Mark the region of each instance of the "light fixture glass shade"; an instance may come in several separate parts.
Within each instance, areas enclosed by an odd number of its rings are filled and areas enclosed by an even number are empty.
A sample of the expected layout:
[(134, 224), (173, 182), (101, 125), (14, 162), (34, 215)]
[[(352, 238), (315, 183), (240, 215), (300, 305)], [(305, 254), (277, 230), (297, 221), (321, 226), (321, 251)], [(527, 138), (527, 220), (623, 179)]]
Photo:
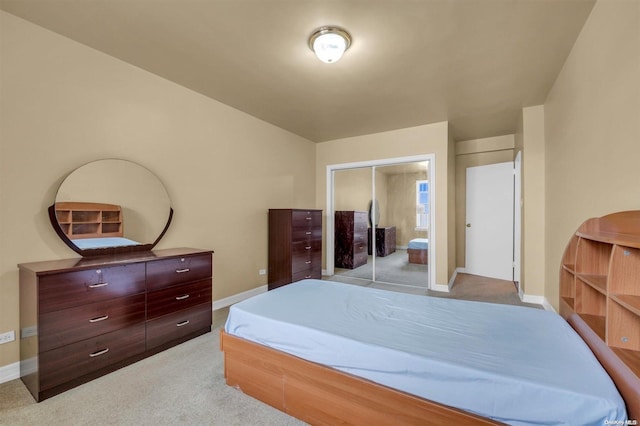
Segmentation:
[(310, 48), (314, 51), (316, 55), (322, 62), (331, 63), (338, 61), (343, 55), (346, 50), (350, 45), (351, 41), (350, 35), (344, 30), (334, 27), (323, 27), (318, 30), (310, 37), (309, 44)]

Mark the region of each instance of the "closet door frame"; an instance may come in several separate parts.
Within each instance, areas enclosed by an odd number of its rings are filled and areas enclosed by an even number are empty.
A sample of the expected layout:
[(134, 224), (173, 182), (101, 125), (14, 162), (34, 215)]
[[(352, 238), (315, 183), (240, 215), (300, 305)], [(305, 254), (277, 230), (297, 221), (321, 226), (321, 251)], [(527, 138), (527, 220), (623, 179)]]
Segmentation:
[[(430, 249), (436, 247), (436, 241), (435, 215), (436, 207), (436, 161), (435, 154), (419, 155), (358, 162), (327, 165), (326, 170), (326, 186), (327, 190), (326, 209), (326, 245), (325, 274), (330, 276), (334, 274), (335, 270), (334, 253), (334, 231), (335, 227), (334, 218), (335, 211), (334, 198), (334, 185), (335, 181), (334, 176), (336, 171), (362, 168), (397, 165), (403, 163), (428, 162), (429, 196), (430, 210), (431, 212), (429, 220), (429, 245), (428, 262), (429, 266), (428, 275), (428, 289), (442, 291), (442, 288), (436, 284), (436, 275), (435, 250)], [(372, 200), (375, 195), (375, 185), (372, 177)]]

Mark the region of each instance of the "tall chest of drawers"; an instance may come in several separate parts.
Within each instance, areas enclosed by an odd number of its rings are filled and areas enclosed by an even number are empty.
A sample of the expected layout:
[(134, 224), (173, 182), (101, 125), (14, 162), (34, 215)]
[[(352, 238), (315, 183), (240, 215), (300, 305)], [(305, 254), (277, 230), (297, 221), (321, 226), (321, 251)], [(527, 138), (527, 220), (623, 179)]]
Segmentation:
[(132, 254), (20, 264), (20, 326), (21, 378), (36, 400), (40, 401), (136, 361), (211, 330), (212, 316), (212, 251), (182, 248)]
[(367, 231), (368, 227), (366, 211), (335, 211), (335, 247), (334, 252), (335, 266), (341, 268), (353, 269), (366, 264), (368, 259), (367, 248)]
[(268, 276), (269, 290), (304, 279), (310, 278), (321, 279), (322, 243), (322, 210), (292, 209), (269, 209)]

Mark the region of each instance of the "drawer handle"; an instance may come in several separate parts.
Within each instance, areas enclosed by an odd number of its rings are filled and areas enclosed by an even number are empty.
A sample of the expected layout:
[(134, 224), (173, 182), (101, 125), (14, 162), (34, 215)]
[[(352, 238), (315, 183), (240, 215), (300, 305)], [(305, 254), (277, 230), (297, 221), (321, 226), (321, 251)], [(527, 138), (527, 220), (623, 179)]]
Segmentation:
[(312, 234), (309, 230), (307, 233), (306, 231), (306, 235), (311, 235)]
[(104, 282), (102, 283), (98, 283), (87, 286), (90, 288), (96, 288), (103, 287), (109, 285), (109, 283), (108, 282)]
[(309, 264), (313, 263), (311, 262), (313, 261), (307, 261), (304, 263)]
[(89, 354), (90, 357), (96, 357), (104, 354), (108, 352), (109, 350), (109, 348), (105, 348), (107, 349), (100, 350)]
[(306, 277), (305, 275), (305, 279), (307, 279), (311, 278), (311, 275), (307, 275)]
[(176, 324), (177, 327), (181, 327), (189, 324), (190, 322), (191, 321), (187, 320)]
[(306, 250), (310, 250), (311, 248), (311, 246), (306, 246), (305, 248)]
[(176, 273), (185, 273), (190, 271), (190, 269), (188, 268), (183, 268), (185, 269), (180, 269), (176, 270)]
[(312, 220), (312, 217), (306, 217), (306, 220)]
[(184, 300), (190, 297), (190, 295), (188, 294), (185, 295), (176, 297), (175, 299), (178, 300)]
[(104, 315), (104, 316), (93, 318), (89, 320), (90, 323), (94, 323), (98, 322), (103, 321), (109, 318), (109, 315)]

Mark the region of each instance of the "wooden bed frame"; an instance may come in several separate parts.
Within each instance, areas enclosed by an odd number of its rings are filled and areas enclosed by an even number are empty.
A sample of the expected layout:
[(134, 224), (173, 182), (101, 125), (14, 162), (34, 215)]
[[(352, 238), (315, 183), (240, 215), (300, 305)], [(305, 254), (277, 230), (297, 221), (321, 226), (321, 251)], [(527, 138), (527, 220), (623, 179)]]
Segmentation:
[(415, 264), (428, 264), (428, 249), (417, 249), (407, 248), (408, 258), (408, 262)]
[[(418, 397), (315, 363), (282, 352), (229, 334), (220, 330), (220, 348), (224, 353), (224, 373), (227, 384), (275, 408), (301, 420), (314, 425), (356, 424), (377, 425), (402, 424), (407, 425), (496, 425), (502, 423), (461, 410)], [(640, 419), (640, 380), (576, 315), (566, 319), (587, 343), (613, 380), (626, 403), (629, 419)]]
[(244, 393), (305, 422), (315, 425), (355, 424), (362, 425), (497, 425), (501, 423), (418, 397), (315, 363), (308, 361), (226, 333), (220, 330), (220, 347), (224, 354), (224, 374), (228, 385), (235, 387)]
[[(351, 424), (383, 425), (394, 424), (452, 425), (500, 424), (495, 421), (396, 390), (228, 334), (220, 330), (220, 347), (224, 354), (224, 372), (227, 384), (286, 413), (309, 423), (322, 425)], [(560, 281), (560, 313), (589, 347), (611, 378), (625, 402), (630, 426), (640, 421), (640, 350), (616, 347), (605, 342), (606, 333), (603, 327), (607, 321), (603, 292), (617, 303), (624, 303), (635, 316), (627, 317), (628, 322), (614, 321), (609, 329), (612, 334), (618, 327), (626, 330), (623, 335), (630, 342), (640, 344), (640, 247), (640, 211), (620, 213), (585, 222), (568, 246), (562, 261)], [(592, 292), (588, 294), (589, 306), (576, 291), (577, 280), (599, 288), (599, 296)], [(622, 247), (624, 253), (608, 248), (607, 244)], [(611, 260), (616, 256), (623, 258), (623, 262)], [(590, 271), (597, 266), (601, 271)]]

